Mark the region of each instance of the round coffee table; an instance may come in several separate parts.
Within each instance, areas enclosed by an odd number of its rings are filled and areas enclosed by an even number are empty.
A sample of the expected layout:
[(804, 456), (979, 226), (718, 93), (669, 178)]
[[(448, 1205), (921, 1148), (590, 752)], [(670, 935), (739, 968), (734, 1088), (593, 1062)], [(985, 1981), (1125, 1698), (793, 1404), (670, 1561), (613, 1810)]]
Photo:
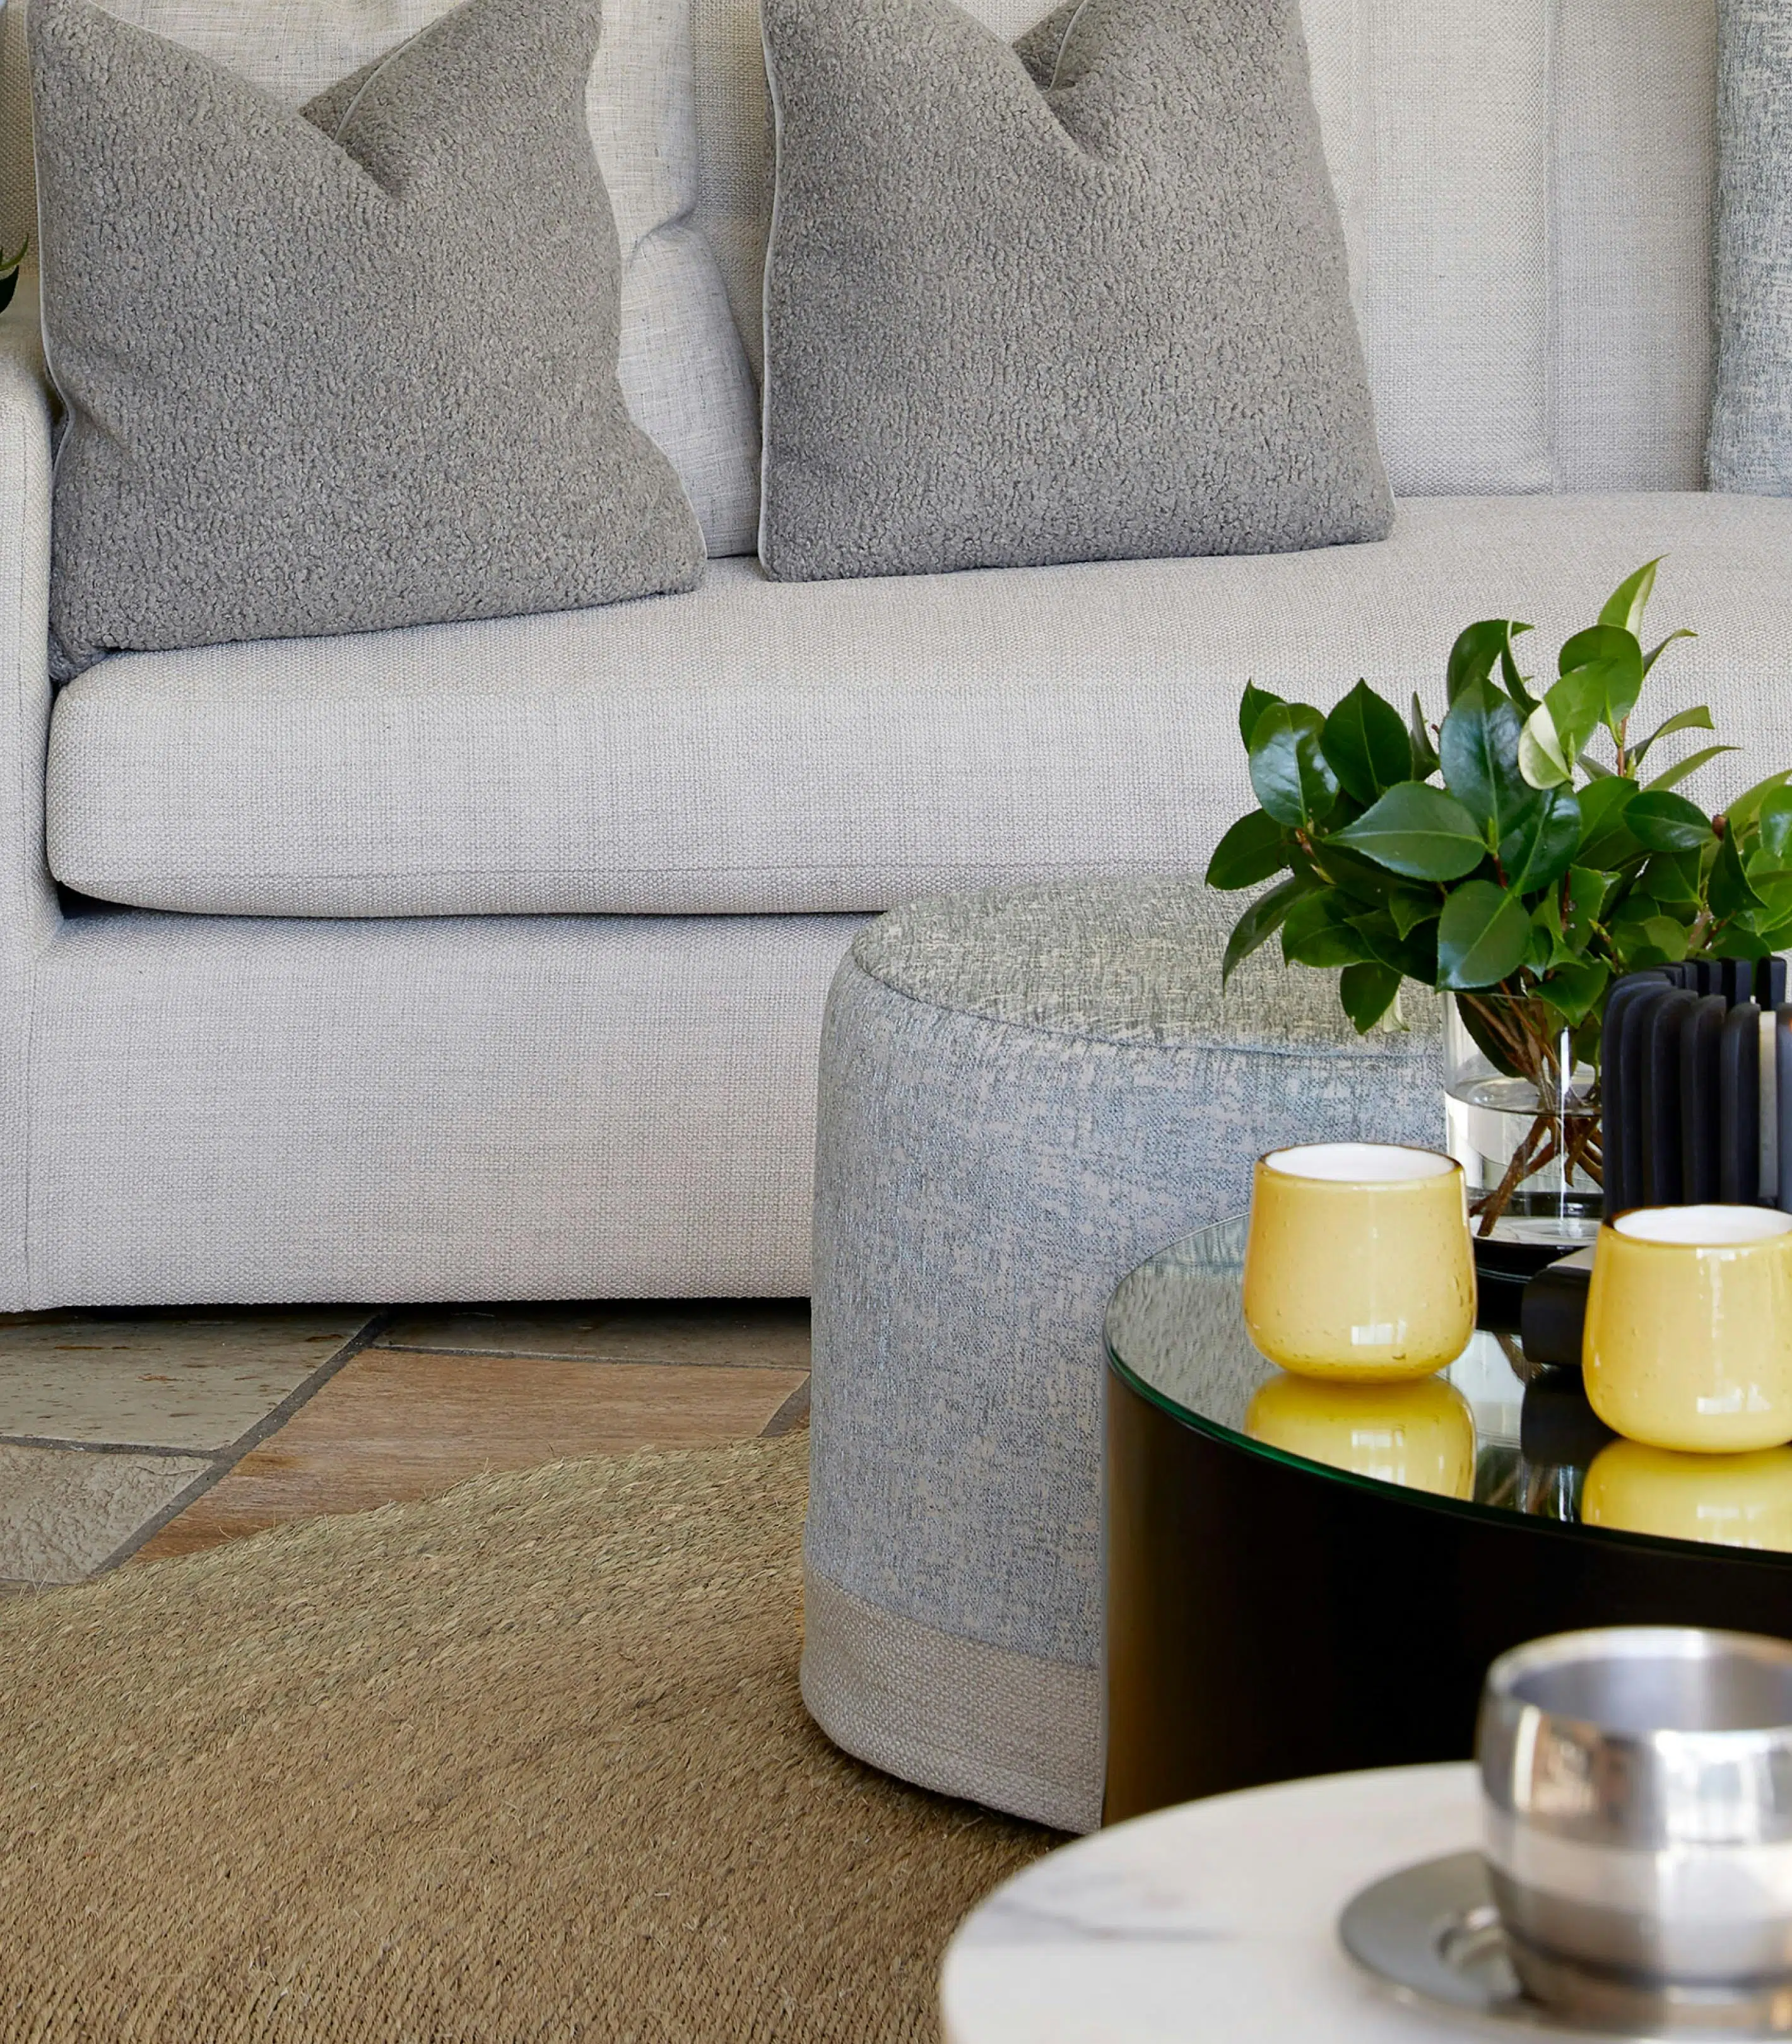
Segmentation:
[(1475, 1846), (1481, 1834), (1477, 1780), (1471, 1766), (1396, 1769), (1302, 1782), (1206, 1800), (1102, 1831), (1039, 1860), (986, 1900), (959, 1929), (943, 1961), (940, 2005), (947, 2044), (1459, 2044), (1473, 2032), (1406, 2007), (1352, 1964), (1340, 1946), (1336, 1925), (1346, 1902), (1369, 1883), (1409, 1865)]
[[(1485, 1669), (1507, 1647), (1543, 1634), (1614, 1623), (1695, 1623), (1792, 1636), (1792, 1450), (1745, 1458), (1672, 1458), (1613, 1441), (1581, 1395), (1579, 1372), (1528, 1366), (1515, 1334), (1486, 1325), (1448, 1371), (1393, 1396), (1357, 1386), (1342, 1394), (1283, 1375), (1256, 1351), (1244, 1331), (1239, 1299), (1245, 1224), (1240, 1218), (1191, 1235), (1132, 1270), (1114, 1291), (1106, 1314), (1106, 1750), (1103, 1819), (1111, 1823), (1188, 1799), (1297, 1777), (1468, 1758)], [(1486, 1317), (1500, 1317), (1494, 1287), (1483, 1286)]]

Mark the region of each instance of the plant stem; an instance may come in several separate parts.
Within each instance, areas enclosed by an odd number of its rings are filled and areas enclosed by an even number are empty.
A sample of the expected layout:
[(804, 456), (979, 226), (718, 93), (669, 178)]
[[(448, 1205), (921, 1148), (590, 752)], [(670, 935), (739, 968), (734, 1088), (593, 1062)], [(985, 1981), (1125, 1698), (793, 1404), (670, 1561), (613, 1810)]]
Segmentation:
[(1551, 1118), (1545, 1113), (1540, 1113), (1509, 1161), (1504, 1177), (1492, 1193), (1484, 1195), (1471, 1208), (1480, 1218), (1479, 1234), (1484, 1239), (1490, 1235), (1520, 1183), (1548, 1159), (1535, 1158), (1538, 1144), (1552, 1135)]
[(1541, 1004), (1521, 993), (1498, 991), (1487, 994), (1459, 995), (1458, 1001), (1471, 1006), (1486, 1034), (1498, 1045), (1514, 1072), (1531, 1084), (1539, 1103), (1532, 1124), (1513, 1152), (1500, 1183), (1472, 1204), (1482, 1237), (1490, 1236), (1522, 1183), (1561, 1159), (1567, 1179), (1578, 1171), (1596, 1184), (1602, 1183), (1602, 1150), (1596, 1111), (1597, 1089), (1575, 1109), (1568, 1105), (1573, 1070), (1564, 1070), (1558, 1033), (1549, 1027)]

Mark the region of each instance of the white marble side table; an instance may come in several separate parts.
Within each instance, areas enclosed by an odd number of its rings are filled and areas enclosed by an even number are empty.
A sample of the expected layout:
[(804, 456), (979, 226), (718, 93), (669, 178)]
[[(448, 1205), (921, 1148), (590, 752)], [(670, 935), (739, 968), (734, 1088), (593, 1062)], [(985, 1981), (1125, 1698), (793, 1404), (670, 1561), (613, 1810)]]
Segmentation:
[(1048, 1856), (995, 1892), (962, 1925), (944, 1958), (940, 1996), (947, 2044), (1459, 2044), (1475, 2033), (1400, 2006), (1353, 1965), (1339, 1946), (1335, 1925), (1345, 1902), (1368, 1882), (1413, 1862), (1475, 1846), (1480, 1838), (1477, 1777), (1469, 1764), (1445, 1764), (1326, 1777), (1221, 1796), (1166, 1810), (1094, 1834)]

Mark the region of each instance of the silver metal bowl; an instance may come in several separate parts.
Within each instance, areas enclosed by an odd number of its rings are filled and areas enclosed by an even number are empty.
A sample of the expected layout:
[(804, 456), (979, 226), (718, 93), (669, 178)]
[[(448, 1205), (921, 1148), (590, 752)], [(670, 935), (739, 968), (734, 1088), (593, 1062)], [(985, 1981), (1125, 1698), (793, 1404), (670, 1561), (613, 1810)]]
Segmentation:
[(1537, 2000), (1611, 2023), (1721, 2012), (1792, 1996), (1792, 1644), (1749, 1635), (1690, 1628), (1631, 1627), (1560, 1635), (1516, 1649), (1493, 1664), (1483, 1696), (1477, 1745), (1484, 1793), (1484, 1842), (1494, 1896), (1519, 1979)]

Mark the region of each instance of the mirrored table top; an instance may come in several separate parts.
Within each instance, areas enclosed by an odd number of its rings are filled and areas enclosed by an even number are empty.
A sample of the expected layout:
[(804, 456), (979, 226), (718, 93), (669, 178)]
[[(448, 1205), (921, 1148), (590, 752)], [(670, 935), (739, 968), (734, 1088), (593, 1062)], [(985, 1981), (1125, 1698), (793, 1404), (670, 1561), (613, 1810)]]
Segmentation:
[(1598, 1420), (1585, 1398), (1578, 1371), (1529, 1364), (1517, 1335), (1483, 1328), (1454, 1363), (1429, 1379), (1390, 1385), (1344, 1385), (1288, 1375), (1260, 1355), (1245, 1331), (1240, 1294), (1247, 1223), (1243, 1216), (1189, 1235), (1136, 1268), (1115, 1289), (1106, 1320), (1109, 1363), (1136, 1391), (1186, 1424), (1252, 1452), (1321, 1471), (1341, 1481), (1425, 1492), (1438, 1507), (1481, 1515), (1522, 1514), (1626, 1536), (1783, 1552), (1792, 1566), (1792, 1447), (1729, 1456), (1677, 1454), (1619, 1439)]

